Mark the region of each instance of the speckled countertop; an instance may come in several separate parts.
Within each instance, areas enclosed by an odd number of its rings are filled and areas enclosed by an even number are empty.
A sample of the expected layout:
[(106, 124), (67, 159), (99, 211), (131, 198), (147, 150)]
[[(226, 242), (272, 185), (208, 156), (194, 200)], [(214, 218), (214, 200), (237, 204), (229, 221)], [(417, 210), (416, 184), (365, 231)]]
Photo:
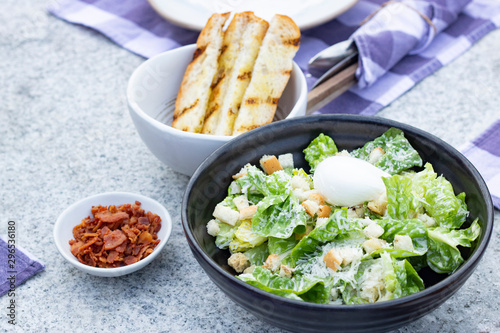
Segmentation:
[[(282, 331), (260, 321), (228, 299), (209, 279), (192, 256), (182, 230), (180, 220), (181, 198), (189, 177), (175, 173), (156, 159), (141, 141), (128, 114), (125, 95), (127, 81), (132, 71), (145, 60), (117, 46), (101, 35), (91, 30), (64, 22), (48, 14), (44, 9), (50, 1), (3, 0), (0, 4), (0, 82), (0, 218), (3, 234), (7, 220), (17, 220), (17, 242), (43, 261), (47, 269), (17, 289), (17, 325), (13, 328), (19, 332), (128, 332), (132, 331), (153, 332), (278, 332)], [(174, 224), (172, 236), (158, 259), (139, 272), (119, 278), (98, 278), (78, 271), (63, 260), (53, 243), (52, 230), (57, 216), (70, 204), (84, 197), (105, 191), (130, 191), (149, 196), (164, 204), (171, 213)], [(457, 60), (426, 79), (377, 115), (407, 123), (427, 131), (458, 147), (482, 132), (500, 113), (500, 30), (488, 35)], [(496, 211), (494, 233), (484, 259), (461, 290), (437, 310), (408, 326), (401, 328), (398, 332), (500, 332), (500, 273), (498, 262), (500, 254), (500, 212)], [(11, 328), (2, 309), (0, 313), (0, 331)], [(0, 309), (7, 307), (8, 297), (0, 297)]]

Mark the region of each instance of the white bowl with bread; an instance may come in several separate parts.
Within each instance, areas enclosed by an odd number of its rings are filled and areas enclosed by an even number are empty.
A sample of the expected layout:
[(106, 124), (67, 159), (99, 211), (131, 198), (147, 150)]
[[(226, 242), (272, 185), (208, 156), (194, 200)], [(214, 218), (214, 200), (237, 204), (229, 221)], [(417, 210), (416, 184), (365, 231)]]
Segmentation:
[[(269, 24), (248, 12), (237, 14), (229, 21), (229, 14), (215, 14), (209, 21), (195, 44), (185, 46), (165, 52), (147, 60), (134, 71), (128, 83), (127, 100), (131, 117), (141, 138), (149, 149), (156, 157), (175, 171), (190, 176), (207, 156), (235, 136), (270, 122), (304, 115), (306, 110), (307, 86), (304, 74), (296, 63), (292, 60), (298, 48), (300, 32), (288, 17), (277, 15)], [(231, 21), (227, 28), (222, 28)]]

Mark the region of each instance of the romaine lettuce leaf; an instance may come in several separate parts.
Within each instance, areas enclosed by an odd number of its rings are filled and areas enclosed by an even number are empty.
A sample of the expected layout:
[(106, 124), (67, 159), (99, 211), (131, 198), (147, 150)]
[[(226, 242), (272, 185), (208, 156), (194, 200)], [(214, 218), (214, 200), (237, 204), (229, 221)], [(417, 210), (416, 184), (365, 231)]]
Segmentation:
[(282, 277), (273, 273), (266, 269), (258, 266), (254, 270), (251, 274), (243, 274), (236, 277), (241, 280), (254, 286), (266, 291), (282, 296), (293, 294), (298, 296), (303, 300), (310, 302), (321, 303), (328, 303), (330, 297), (331, 281), (328, 280), (310, 276), (296, 276), (292, 278)]
[[(407, 260), (398, 260), (393, 257), (387, 252), (381, 253), (380, 258), (374, 259), (363, 260), (355, 277), (359, 284), (358, 288), (348, 284), (342, 294), (345, 304), (365, 304), (371, 301), (379, 302), (409, 295), (424, 289), (423, 280), (420, 278), (415, 270)], [(372, 290), (374, 287), (379, 289)], [(373, 299), (370, 300), (370, 294)], [(381, 287), (380, 283), (384, 284)]]
[(238, 227), (239, 226), (231, 226), (225, 223), (219, 223), (219, 226), (220, 230), (216, 237), (215, 243), (218, 248), (223, 249), (227, 249), (234, 238), (234, 236), (235, 232)]
[(433, 169), (431, 164), (426, 163), (424, 170), (413, 174), (401, 175), (397, 175), (383, 179), (387, 189), (388, 206), (387, 204), (387, 214), (393, 218), (398, 219), (409, 219), (414, 218), (424, 210), (430, 217), (434, 218), (438, 226), (455, 229), (459, 228), (464, 222), (468, 213), (465, 201), (465, 193), (455, 196), (452, 186), (445, 178), (436, 174)]
[(234, 235), (234, 239), (229, 243), (229, 249), (233, 252), (241, 252), (260, 245), (264, 243), (267, 239), (267, 237), (263, 237), (256, 234), (252, 232), (252, 222), (249, 220), (243, 220), (239, 226), (235, 231)]
[(313, 173), (318, 164), (326, 158), (335, 155), (338, 151), (338, 150), (333, 139), (321, 133), (318, 137), (313, 140), (305, 150), (304, 148), (305, 160), (309, 163), (310, 167), (311, 173)]
[(294, 235), (292, 235), (292, 236), (286, 239), (279, 238), (273, 237), (269, 237), (268, 244), (269, 253), (274, 254), (281, 255), (291, 251), (295, 246), (298, 242), (298, 240), (296, 240)]
[(427, 263), (436, 273), (453, 273), (460, 265), (464, 261), (457, 246), (470, 247), (472, 242), (480, 235), (481, 228), (476, 218), (469, 228), (457, 230), (449, 230), (445, 228), (439, 227), (428, 230), (429, 242), (429, 249), (427, 253)]
[(272, 195), (265, 197), (259, 205), (257, 211), (252, 219), (252, 231), (256, 234), (265, 237), (275, 237), (284, 239), (288, 238), (295, 232), (300, 234), (305, 232), (308, 216), (304, 209), (300, 204), (298, 199), (293, 194), (283, 200), (284, 197)]
[(406, 260), (400, 260), (398, 261), (394, 260), (394, 270), (396, 274), (396, 277), (399, 283), (399, 288), (394, 290), (394, 298), (398, 298), (416, 293), (420, 291), (425, 289), (424, 283), (416, 271), (410, 263)]
[(457, 229), (464, 223), (468, 214), (465, 202), (465, 193), (462, 193), (455, 197), (452, 186), (444, 177), (440, 176), (435, 179), (432, 183), (426, 186), (425, 203), (425, 209), (428, 215), (434, 218), (439, 226), (451, 229)]
[(343, 235), (348, 236), (350, 232), (361, 229), (359, 223), (354, 219), (349, 219), (347, 216), (347, 208), (342, 208), (334, 212), (326, 223), (314, 229), (309, 234), (302, 238), (292, 251), (290, 255), (291, 264), (294, 266), (301, 257), (308, 253), (314, 253), (317, 249), (317, 247), (327, 242), (332, 241), (336, 238)]
[(392, 127), (380, 136), (372, 141), (368, 142), (362, 147), (351, 152), (351, 156), (368, 161), (371, 152), (378, 147), (383, 149), (385, 153), (374, 165), (392, 175), (400, 173), (402, 171), (413, 167), (422, 165), (422, 160), (417, 152), (408, 141), (401, 130)]
[(387, 215), (395, 219), (403, 220), (412, 218), (417, 216), (417, 214), (423, 212), (423, 206), (422, 199), (415, 194), (413, 180), (408, 177), (397, 175), (393, 175), (395, 176), (383, 178), (384, 183), (387, 191)]
[(269, 253), (267, 243), (254, 247), (244, 252), (245, 256), (249, 259), (251, 265), (262, 266), (265, 261), (269, 255)]
[(387, 218), (375, 221), (385, 230), (383, 235), (379, 237), (392, 244), (396, 235), (405, 235), (411, 237), (415, 252), (412, 252), (400, 250), (395, 250), (401, 253), (394, 253), (392, 257), (398, 258), (419, 255), (424, 255), (428, 249), (428, 244), (427, 229), (421, 220), (416, 219), (404, 220), (398, 220), (390, 218)]

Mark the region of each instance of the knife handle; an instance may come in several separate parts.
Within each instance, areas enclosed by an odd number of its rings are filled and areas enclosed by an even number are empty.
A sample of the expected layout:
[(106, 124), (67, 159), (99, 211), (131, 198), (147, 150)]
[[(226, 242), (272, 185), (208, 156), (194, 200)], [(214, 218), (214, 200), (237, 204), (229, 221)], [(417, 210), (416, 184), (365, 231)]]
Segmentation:
[(355, 73), (359, 63), (354, 63), (311, 90), (308, 94), (307, 99), (306, 115), (309, 115), (318, 110), (346, 91), (356, 83)]

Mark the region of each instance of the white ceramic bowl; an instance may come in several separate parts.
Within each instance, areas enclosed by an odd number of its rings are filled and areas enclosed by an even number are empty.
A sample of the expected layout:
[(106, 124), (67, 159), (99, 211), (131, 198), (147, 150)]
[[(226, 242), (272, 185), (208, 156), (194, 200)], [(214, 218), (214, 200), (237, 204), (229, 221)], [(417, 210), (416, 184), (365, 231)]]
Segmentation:
[[(170, 236), (172, 228), (172, 224), (170, 216), (168, 212), (161, 204), (154, 200), (145, 196), (139, 194), (122, 192), (109, 192), (88, 197), (77, 202), (68, 207), (58, 218), (55, 224), (53, 233), (56, 246), (63, 257), (72, 265), (82, 271), (90, 274), (105, 277), (115, 277), (125, 275), (136, 271), (146, 266), (156, 258), (167, 242)], [(72, 231), (75, 226), (81, 223), (82, 219), (91, 216), (91, 207), (100, 205), (105, 206), (113, 205), (132, 204), (136, 201), (141, 202), (141, 206), (146, 212), (149, 211), (161, 217), (161, 228), (157, 234), (160, 242), (149, 256), (133, 264), (126, 266), (114, 268), (103, 268), (93, 267), (83, 264), (71, 253), (69, 242), (73, 237)]]
[[(187, 66), (192, 59), (196, 46), (193, 44), (165, 52), (149, 59), (139, 66), (133, 73), (128, 83), (127, 94), (128, 105), (131, 117), (140, 136), (148, 148), (157, 158), (177, 172), (191, 176), (204, 159), (219, 147), (234, 137), (228, 136), (219, 136), (185, 132), (171, 127), (176, 97)], [(298, 65), (294, 62), (291, 77), (278, 104), (278, 109), (275, 120), (305, 115), (307, 95), (307, 86), (305, 77)]]

